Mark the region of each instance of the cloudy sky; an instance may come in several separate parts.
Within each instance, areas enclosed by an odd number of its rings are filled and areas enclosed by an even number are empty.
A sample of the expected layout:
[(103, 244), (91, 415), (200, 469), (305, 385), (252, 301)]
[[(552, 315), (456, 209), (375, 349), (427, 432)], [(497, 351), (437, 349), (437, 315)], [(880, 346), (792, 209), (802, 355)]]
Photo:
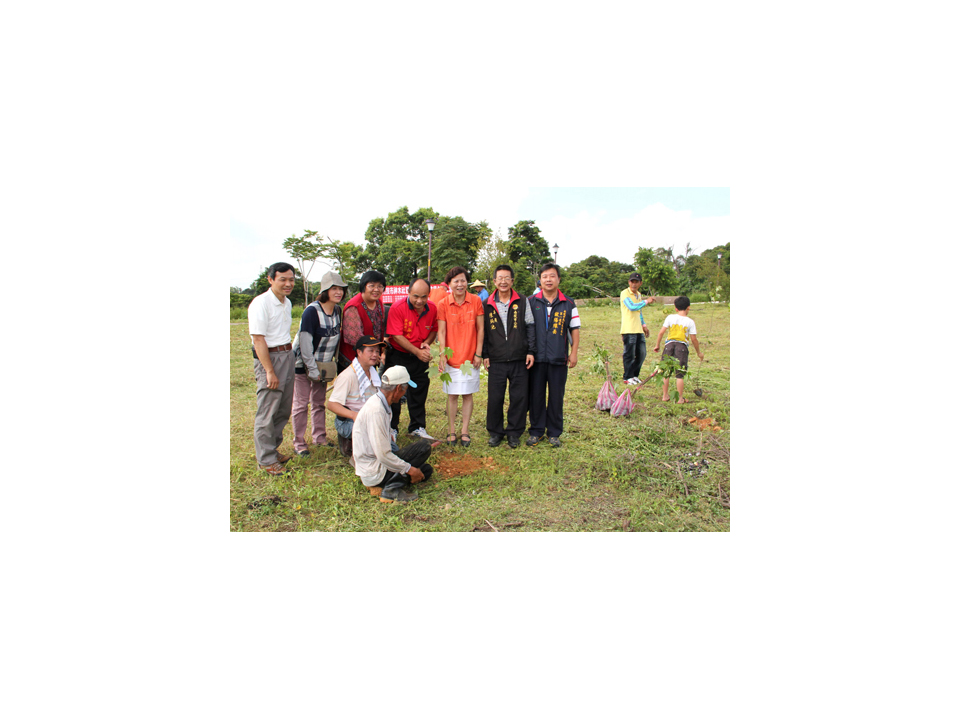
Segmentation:
[[(277, 203), (267, 202), (234, 209), (230, 219), (230, 285), (245, 288), (254, 280), (262, 268), (278, 260), (289, 260), (280, 246), (284, 238), (309, 228), (331, 238), (363, 244), (366, 227), (371, 219), (383, 216), (406, 204), (412, 211), (429, 205), (441, 214), (462, 216), (469, 221), (485, 220), (506, 238), (508, 228), (519, 220), (535, 220), (550, 246), (559, 245), (557, 260), (565, 266), (594, 254), (629, 263), (639, 247), (674, 247), (676, 253), (682, 253), (689, 242), (695, 252), (730, 241), (730, 188), (608, 188), (504, 187), (479, 192), (452, 187), (432, 188), (385, 188), (362, 194), (348, 187), (327, 187), (316, 193), (304, 192)], [(326, 268), (319, 263), (310, 276), (316, 280)]]

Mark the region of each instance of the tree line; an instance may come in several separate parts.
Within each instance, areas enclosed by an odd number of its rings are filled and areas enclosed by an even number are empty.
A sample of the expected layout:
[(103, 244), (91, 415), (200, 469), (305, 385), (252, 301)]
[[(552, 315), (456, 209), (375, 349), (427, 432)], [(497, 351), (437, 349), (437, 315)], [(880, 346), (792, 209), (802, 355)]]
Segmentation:
[[(515, 270), (515, 290), (530, 295), (536, 290), (537, 271), (542, 264), (553, 260), (549, 245), (533, 220), (523, 220), (508, 229), (506, 239), (492, 232), (486, 221), (472, 223), (459, 216), (437, 215), (432, 208), (421, 208), (412, 213), (404, 206), (384, 217), (371, 220), (366, 231), (364, 246), (321, 236), (316, 230), (306, 230), (283, 241), (283, 247), (296, 262), (296, 286), (290, 297), (292, 305), (304, 305), (306, 297), (314, 298), (319, 290), (319, 280), (310, 280), (313, 267), (318, 260), (326, 260), (355, 291), (360, 276), (369, 269), (384, 273), (389, 285), (407, 285), (414, 279), (428, 277), (428, 219), (436, 219), (432, 245), (431, 282), (440, 282), (449, 268), (459, 265), (469, 270), (472, 279), (481, 279), (491, 290), (495, 267), (509, 263)], [(562, 287), (565, 294), (575, 298), (618, 297), (632, 271), (640, 272), (644, 279), (643, 292), (660, 295), (704, 293), (720, 299), (729, 299), (730, 247), (728, 243), (696, 254), (688, 243), (684, 254), (674, 255), (672, 249), (639, 247), (631, 265), (593, 254), (584, 260), (562, 268)], [(247, 289), (231, 288), (231, 307), (245, 307), (257, 295), (269, 289), (265, 268)]]

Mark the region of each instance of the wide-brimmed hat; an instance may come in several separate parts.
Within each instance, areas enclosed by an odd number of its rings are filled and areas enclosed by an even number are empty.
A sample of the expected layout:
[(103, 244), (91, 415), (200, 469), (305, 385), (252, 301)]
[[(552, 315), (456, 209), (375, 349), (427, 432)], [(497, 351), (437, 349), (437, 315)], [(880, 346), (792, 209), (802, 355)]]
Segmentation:
[(339, 274), (333, 271), (329, 271), (323, 275), (321, 279), (320, 291), (321, 293), (335, 286), (341, 287), (345, 289), (349, 286), (342, 280)]
[(485, 287), (485, 283), (479, 280), (475, 280), (470, 286), (472, 288), (481, 287)]
[(406, 384), (412, 387), (416, 388), (417, 384), (411, 380), (408, 370), (404, 366), (397, 365), (389, 368), (381, 377), (382, 383), (386, 385), (397, 385)]

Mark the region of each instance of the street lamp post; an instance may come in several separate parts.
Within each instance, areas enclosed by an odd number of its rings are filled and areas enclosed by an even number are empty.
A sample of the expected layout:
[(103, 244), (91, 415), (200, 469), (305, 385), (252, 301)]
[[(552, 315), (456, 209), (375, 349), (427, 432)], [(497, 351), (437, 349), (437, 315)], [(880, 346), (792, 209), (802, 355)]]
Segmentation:
[[(721, 260), (722, 254), (718, 254), (717, 256), (718, 262), (718, 277), (717, 286), (719, 287), (721, 283), (721, 276), (722, 272), (721, 267)], [(718, 296), (719, 298), (719, 293)]]
[(428, 244), (428, 278), (427, 276), (428, 286), (431, 284), (431, 275), (432, 253), (432, 235), (435, 225), (435, 219), (431, 218), (426, 221), (426, 223), (429, 235)]
[(557, 261), (557, 255), (559, 248), (558, 244), (555, 243), (552, 248), (554, 252), (554, 256), (555, 264)]

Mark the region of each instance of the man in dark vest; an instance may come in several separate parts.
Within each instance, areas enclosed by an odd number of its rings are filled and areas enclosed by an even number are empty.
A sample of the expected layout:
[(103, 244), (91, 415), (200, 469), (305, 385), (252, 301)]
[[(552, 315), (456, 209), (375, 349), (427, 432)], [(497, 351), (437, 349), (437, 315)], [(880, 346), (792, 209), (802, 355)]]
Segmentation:
[(560, 267), (554, 263), (547, 263), (539, 270), (540, 290), (528, 298), (533, 314), (536, 333), (535, 362), (530, 373), (530, 435), (526, 443), (529, 447), (536, 446), (543, 438), (545, 432), (550, 446), (559, 448), (561, 444), (560, 435), (563, 430), (563, 402), (568, 370), (575, 368), (578, 358), (580, 318), (575, 301), (565, 296), (559, 289)]
[[(525, 429), (528, 404), (528, 372), (534, 361), (535, 343), (534, 319), (527, 299), (513, 290), (514, 272), (509, 264), (496, 267), (494, 281), (497, 291), (484, 302), (484, 340), (482, 354), (484, 366), (488, 371), (488, 400), (486, 424), (489, 435), (488, 446), (497, 447), (506, 434), (510, 448), (516, 448)], [(509, 383), (509, 400), (506, 429), (503, 422), (503, 403)]]

